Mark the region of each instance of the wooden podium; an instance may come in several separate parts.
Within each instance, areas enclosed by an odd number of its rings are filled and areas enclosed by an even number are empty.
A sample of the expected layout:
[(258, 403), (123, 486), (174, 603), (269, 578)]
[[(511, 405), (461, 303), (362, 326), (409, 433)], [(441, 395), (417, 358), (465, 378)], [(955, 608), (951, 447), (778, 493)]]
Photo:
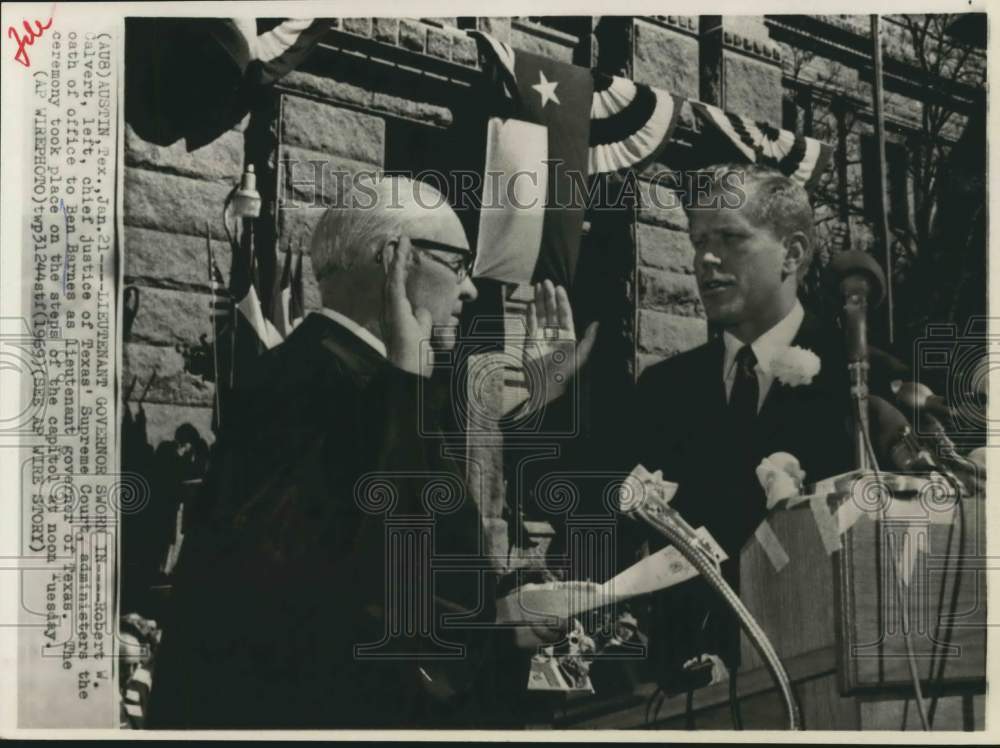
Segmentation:
[[(741, 597), (772, 641), (795, 683), (806, 729), (919, 729), (902, 625), (901, 603), (907, 606), (912, 645), (935, 730), (982, 729), (984, 718), (986, 617), (984, 500), (980, 498), (964, 498), (949, 522), (943, 522), (915, 499), (896, 518), (878, 520), (864, 514), (841, 537), (841, 549), (828, 556), (808, 505), (774, 513), (768, 521), (790, 561), (778, 571), (756, 537), (750, 540), (741, 554)], [(754, 706), (770, 701), (781, 708), (770, 678), (752, 645), (743, 637), (739, 690), (745, 725), (768, 720), (771, 707), (754, 716)], [(899, 573), (910, 576), (901, 600), (896, 581)]]
[[(916, 658), (933, 730), (982, 730), (984, 725), (986, 610), (985, 567), (985, 503), (982, 497), (963, 499), (951, 522), (921, 520), (922, 506), (915, 500), (906, 512), (878, 521), (864, 514), (840, 538), (841, 549), (828, 555), (809, 504), (772, 513), (767, 522), (790, 561), (778, 571), (759, 541), (751, 537), (741, 553), (741, 598), (770, 638), (791, 677), (806, 730), (921, 730), (912, 689), (901, 622), (896, 560), (902, 536), (921, 548), (910, 569), (905, 599)], [(650, 720), (650, 703), (656, 699), (653, 684), (642, 683), (631, 693), (605, 698), (569, 700), (553, 723), (555, 727), (684, 729), (689, 726), (685, 696), (670, 697), (657, 706), (655, 719)], [(739, 709), (744, 729), (785, 729), (788, 725), (781, 697), (755, 649), (744, 634), (737, 686)], [(728, 682), (695, 691), (690, 707), (696, 729), (733, 730)]]

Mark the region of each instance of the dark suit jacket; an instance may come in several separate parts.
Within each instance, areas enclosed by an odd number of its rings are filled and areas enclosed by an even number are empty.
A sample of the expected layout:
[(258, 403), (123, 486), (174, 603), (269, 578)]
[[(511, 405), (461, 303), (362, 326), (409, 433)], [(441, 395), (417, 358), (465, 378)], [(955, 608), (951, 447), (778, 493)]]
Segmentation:
[[(359, 479), (372, 472), (385, 476), (383, 489), (370, 494), (372, 502), (395, 494), (391, 518), (417, 522), (434, 517), (434, 555), (484, 556), (481, 519), (454, 463), (440, 456), (440, 442), (432, 436), (439, 398), (419, 396), (429, 383), (395, 368), (357, 337), (325, 316), (313, 313), (281, 345), (266, 354), (220, 434), (201, 505), (193, 510), (176, 575), (172, 613), (166, 622), (150, 712), (151, 727), (347, 727), (461, 725), (461, 717), (475, 718), (471, 682), (484, 677), (480, 664), (489, 658), (489, 638), (448, 630), (439, 638), (468, 645), (452, 699), (435, 700), (423, 685), (437, 662), (403, 657), (358, 660), (353, 645), (379, 642), (396, 612), (386, 599), (386, 514), (359, 507)], [(494, 620), (490, 573), (433, 574), (436, 602), (430, 615), (439, 631), (443, 613), (465, 612), (476, 620)], [(448, 511), (428, 511), (426, 497), (441, 478), (461, 495)], [(382, 654), (436, 650), (435, 642), (415, 637), (391, 639)], [(442, 688), (441, 677), (434, 675), (434, 688)]]
[[(808, 312), (792, 344), (814, 351), (821, 358), (821, 370), (810, 384), (793, 387), (774, 381), (759, 412), (752, 441), (738, 438), (728, 426), (727, 398), (723, 381), (724, 344), (721, 337), (653, 366), (644, 372), (638, 384), (631, 461), (641, 463), (650, 471), (661, 469), (665, 478), (680, 484), (672, 504), (693, 527), (706, 526), (731, 559), (722, 566), (728, 581), (738, 591), (738, 558), (741, 550), (765, 516), (766, 497), (753, 470), (763, 458), (781, 450), (797, 457), (810, 482), (848, 470), (853, 466), (849, 425), (850, 401), (845, 357), (837, 330), (825, 329)], [(677, 666), (687, 658), (706, 652), (720, 654), (732, 667), (738, 663), (737, 623), (703, 581), (693, 580), (657, 596), (651, 640), (655, 643), (654, 658), (661, 672)]]
[[(532, 507), (532, 489), (539, 490), (548, 471), (579, 470), (581, 501), (574, 513), (604, 516), (603, 490), (587, 491), (592, 472), (623, 477), (640, 463), (651, 472), (662, 470), (664, 478), (680, 485), (672, 504), (693, 527), (706, 526), (731, 559), (722, 568), (733, 589), (739, 590), (738, 556), (765, 514), (766, 499), (754, 471), (762, 459), (781, 450), (797, 456), (810, 482), (846, 471), (853, 466), (849, 424), (849, 390), (841, 332), (823, 327), (808, 311), (792, 344), (811, 350), (821, 358), (821, 371), (809, 385), (790, 387), (774, 381), (760, 410), (753, 439), (738, 438), (728, 424), (728, 404), (723, 379), (724, 344), (721, 337), (647, 368), (633, 388), (590, 425), (589, 437), (564, 446), (557, 460), (538, 460), (524, 479), (528, 506)], [(704, 653), (720, 654), (731, 666), (736, 664), (739, 638), (736, 623), (719, 596), (700, 580), (693, 580), (652, 596), (652, 606), (641, 600), (630, 602), (650, 640), (653, 675), (665, 681), (689, 658)], [(652, 552), (664, 546), (667, 540), (648, 527), (618, 518), (616, 559), (592, 563), (591, 568), (622, 569), (635, 562), (637, 550), (646, 543)], [(536, 516), (557, 525), (557, 534), (549, 553), (559, 559), (573, 545), (562, 522), (569, 519), (535, 510)], [(549, 424), (565, 422), (572, 404), (564, 397), (549, 406), (546, 419)]]

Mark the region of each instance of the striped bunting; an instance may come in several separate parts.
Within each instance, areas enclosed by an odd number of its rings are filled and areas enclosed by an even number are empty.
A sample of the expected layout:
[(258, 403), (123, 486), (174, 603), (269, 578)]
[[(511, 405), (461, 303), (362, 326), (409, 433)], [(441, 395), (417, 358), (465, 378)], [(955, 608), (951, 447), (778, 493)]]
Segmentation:
[(725, 136), (751, 162), (772, 166), (807, 189), (811, 189), (828, 164), (833, 152), (832, 146), (812, 138), (798, 136), (786, 130), (779, 130), (766, 123), (753, 121), (745, 117), (723, 111), (717, 107), (692, 100), (691, 104), (699, 119)]
[(589, 174), (608, 173), (639, 166), (653, 159), (670, 138), (677, 123), (682, 100), (665, 91), (634, 82), (625, 78), (595, 73), (590, 129)]

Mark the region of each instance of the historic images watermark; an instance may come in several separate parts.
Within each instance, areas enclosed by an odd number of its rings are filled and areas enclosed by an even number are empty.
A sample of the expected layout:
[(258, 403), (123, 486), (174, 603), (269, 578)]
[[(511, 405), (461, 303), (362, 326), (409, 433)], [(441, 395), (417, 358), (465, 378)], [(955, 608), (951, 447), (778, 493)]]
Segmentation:
[[(368, 210), (376, 207), (379, 196), (373, 185), (385, 177), (406, 177), (413, 182), (424, 182), (436, 188), (437, 194), (428, 194), (411, 187), (413, 195), (405, 196), (422, 208), (435, 209), (447, 204), (458, 210), (484, 210), (581, 209), (589, 211), (614, 211), (634, 207), (641, 209), (737, 209), (745, 203), (744, 172), (737, 168), (721, 174), (703, 170), (674, 171), (666, 170), (653, 171), (641, 178), (632, 170), (618, 178), (605, 174), (593, 176), (579, 170), (565, 169), (566, 179), (547, 180), (549, 190), (544, 190), (544, 173), (530, 170), (501, 171), (452, 170), (447, 172), (429, 169), (417, 172), (384, 171), (380, 169), (357, 170), (329, 169), (327, 160), (286, 160), (280, 163), (278, 183), (280, 187), (279, 200), (285, 209), (323, 208), (328, 207), (353, 210)], [(395, 180), (388, 207), (400, 209), (404, 205), (401, 180)], [(555, 160), (544, 162), (557, 172), (564, 168), (564, 161)]]

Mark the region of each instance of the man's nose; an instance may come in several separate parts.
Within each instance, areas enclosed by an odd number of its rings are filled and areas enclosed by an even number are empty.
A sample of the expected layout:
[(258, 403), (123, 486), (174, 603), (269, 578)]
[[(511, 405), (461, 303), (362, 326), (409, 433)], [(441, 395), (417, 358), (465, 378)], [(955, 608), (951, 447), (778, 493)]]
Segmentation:
[(473, 302), (478, 296), (478, 290), (472, 281), (471, 276), (466, 276), (462, 281), (460, 285), (459, 298), (464, 302)]
[(722, 263), (721, 257), (711, 248), (704, 248), (696, 251), (695, 263), (696, 267), (720, 267)]

